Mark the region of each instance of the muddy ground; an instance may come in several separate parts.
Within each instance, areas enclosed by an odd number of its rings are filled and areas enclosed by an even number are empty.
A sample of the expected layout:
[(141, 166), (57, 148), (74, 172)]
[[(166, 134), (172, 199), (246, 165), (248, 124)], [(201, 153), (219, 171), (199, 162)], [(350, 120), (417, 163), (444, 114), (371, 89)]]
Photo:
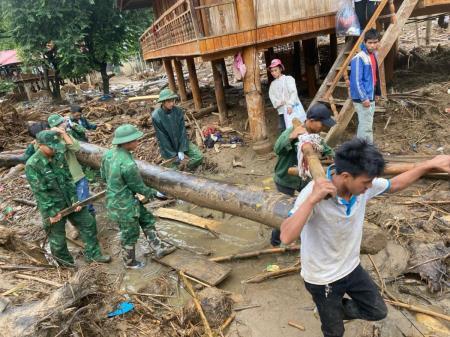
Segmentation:
[[(138, 246), (138, 256), (147, 262), (145, 269), (126, 272), (121, 265), (118, 227), (107, 220), (103, 203), (97, 202), (99, 239), (104, 250), (113, 256), (113, 262), (105, 266), (87, 266), (84, 262), (78, 240), (69, 242), (70, 251), (77, 257), (77, 270), (50, 267), (37, 245), (45, 238), (38, 212), (34, 207), (13, 202), (13, 198), (34, 200), (22, 173), (13, 178), (0, 181), (0, 210), (3, 214), (2, 225), (15, 232), (0, 237), (0, 308), (7, 305), (0, 317), (0, 336), (19, 336), (27, 334), (9, 328), (15, 324), (29, 326), (38, 323), (38, 336), (200, 336), (203, 332), (202, 324), (190, 306), (189, 297), (176, 273), (144, 256), (147, 246), (141, 236)], [(377, 283), (382, 285), (385, 296), (439, 313), (450, 314), (450, 302), (448, 282), (449, 264), (450, 229), (449, 180), (424, 179), (397, 195), (377, 198), (368, 205), (366, 221), (384, 231), (389, 238), (386, 247), (374, 256), (362, 255), (362, 262)], [(417, 48), (404, 66), (397, 70), (388, 100), (380, 102), (386, 111), (375, 115), (375, 142), (387, 157), (401, 154), (414, 156), (450, 154), (450, 114), (444, 110), (450, 106), (450, 51), (448, 47), (437, 48), (438, 41), (434, 41), (433, 48)], [(252, 276), (265, 272), (268, 266), (290, 267), (298, 261), (297, 252), (226, 263), (233, 269), (231, 275), (218, 286), (227, 293), (212, 295), (223, 302), (206, 313), (211, 323), (215, 312), (218, 327), (231, 313), (231, 300), (237, 316), (221, 335), (231, 337), (304, 336), (321, 337), (320, 323), (313, 311), (314, 305), (298, 273), (256, 284), (244, 283)], [(204, 150), (207, 164), (194, 173), (231, 183), (259, 185), (269, 190), (275, 190), (272, 178), (275, 156), (257, 157), (249, 145), (250, 138), (246, 126), (246, 112), (241, 83), (234, 83), (226, 92), (230, 121), (222, 133), (225, 142), (237, 135), (244, 142), (234, 147), (229, 145)], [(174, 221), (158, 220), (157, 227), (160, 233), (185, 249), (214, 257), (269, 248), (270, 228), (248, 220), (178, 201), (168, 206), (222, 222), (216, 230), (221, 233), (219, 239), (206, 232)], [(144, 82), (121, 77), (112, 78), (112, 87), (116, 89), (116, 99), (105, 103), (97, 101), (94, 93), (74, 95), (86, 108), (89, 119), (99, 124), (99, 130), (90, 134), (91, 142), (108, 147), (114, 128), (121, 123), (131, 122), (140, 126), (147, 134), (135, 156), (157, 164), (161, 162), (148, 117), (154, 106), (147, 103), (127, 103), (123, 88), (138, 87)], [(380, 322), (353, 321), (346, 323), (346, 336), (370, 337), (425, 336), (450, 336), (448, 321), (389, 306), (388, 318)], [(3, 110), (0, 144), (5, 151), (24, 148), (29, 141), (20, 118), (11, 123), (5, 122), (16, 112)], [(28, 104), (18, 103), (14, 105), (17, 114), (30, 120), (45, 119), (49, 112), (64, 109), (42, 99)], [(205, 106), (213, 104), (213, 86), (207, 65), (200, 76)], [(265, 96), (269, 139), (273, 142), (277, 135), (277, 115)], [(129, 299), (136, 306), (132, 312), (113, 318), (106, 317), (119, 303)], [(197, 121), (202, 128), (218, 127), (218, 116), (214, 113)], [(93, 191), (100, 191), (103, 186), (95, 171), (87, 170)], [(356, 124), (354, 119), (343, 138), (351, 138)], [(403, 43), (407, 50), (411, 50), (411, 35), (406, 34)], [(288, 325), (289, 320), (304, 325), (304, 332)], [(441, 39), (443, 32), (434, 26), (434, 33)], [(192, 109), (192, 101), (181, 104), (188, 110)], [(37, 280), (24, 279), (22, 275), (35, 276)], [(195, 142), (194, 125), (189, 129)], [(242, 164), (233, 168), (233, 160)], [(148, 207), (157, 207), (160, 203), (156, 202)], [(2, 171), (0, 180), (8, 171)], [(59, 298), (49, 300), (52, 295)], [(67, 293), (62, 292), (69, 285)]]

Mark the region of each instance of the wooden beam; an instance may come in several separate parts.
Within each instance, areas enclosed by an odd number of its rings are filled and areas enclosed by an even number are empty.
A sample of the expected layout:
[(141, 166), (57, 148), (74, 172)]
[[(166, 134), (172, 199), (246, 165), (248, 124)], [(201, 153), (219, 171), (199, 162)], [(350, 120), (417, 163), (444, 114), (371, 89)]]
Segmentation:
[(314, 97), (318, 90), (317, 85), (316, 69), (316, 65), (318, 62), (317, 38), (313, 38), (311, 39), (303, 40), (302, 44), (305, 60), (305, 68), (306, 72), (308, 93), (310, 97)]
[(198, 79), (195, 66), (194, 58), (190, 57), (186, 59), (187, 66), (189, 74), (189, 80), (191, 88), (194, 104), (195, 110), (199, 111), (202, 107), (202, 101), (201, 92), (199, 86)]
[(395, 24), (391, 24), (385, 32), (380, 42), (380, 46), (378, 50), (378, 56), (379, 63), (383, 63), (386, 56), (394, 44), (400, 34), (402, 29), (412, 13), (419, 0), (404, 0), (396, 14), (397, 21)]
[(186, 85), (182, 68), (182, 64), (180, 60), (174, 58), (173, 63), (177, 78), (178, 85), (179, 89), (179, 94), (181, 101), (186, 101), (187, 99)]
[(215, 94), (218, 108), (219, 112), (219, 123), (222, 125), (226, 125), (228, 117), (228, 113), (225, 100), (225, 96), (222, 77), (218, 69), (221, 65), (219, 60), (211, 61), (212, 70), (213, 74), (215, 89)]
[(227, 72), (225, 60), (223, 57), (220, 61), (221, 67), (221, 73), (223, 81), (223, 84), (225, 88), (230, 88), (230, 86)]
[(170, 59), (165, 59), (167, 58), (163, 59), (163, 62), (166, 73), (168, 79), (169, 87), (173, 92), (177, 92), (175, 81), (175, 79), (172, 64)]
[(330, 59), (333, 64), (335, 60), (336, 60), (338, 51), (337, 42), (337, 37), (336, 33), (334, 33), (329, 35), (330, 41)]
[[(300, 41), (296, 41), (293, 43), (294, 55), (293, 63), (294, 77), (295, 79), (297, 84), (301, 83), (302, 82), (301, 69), (301, 48)], [(269, 71), (268, 73), (268, 77), (270, 75)]]

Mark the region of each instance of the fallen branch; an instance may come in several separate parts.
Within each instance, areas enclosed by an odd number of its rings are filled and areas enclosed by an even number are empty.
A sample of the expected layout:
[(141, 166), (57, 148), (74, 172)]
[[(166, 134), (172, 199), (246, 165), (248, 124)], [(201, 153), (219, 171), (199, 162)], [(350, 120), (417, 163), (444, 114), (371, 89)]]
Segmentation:
[(186, 277), (186, 276), (183, 271), (179, 271), (179, 275), (180, 275), (182, 281), (186, 287), (186, 289), (191, 296), (192, 296), (194, 303), (199, 313), (204, 325), (205, 331), (208, 337), (213, 337), (213, 334), (210, 326), (201, 306), (200, 302), (197, 297), (195, 292), (191, 284)]
[(123, 294), (127, 294), (141, 296), (148, 297), (152, 297), (169, 298), (174, 298), (175, 296), (170, 295), (154, 294), (146, 293), (142, 293), (130, 291), (121, 291), (118, 293)]
[(261, 307), (261, 305), (249, 305), (247, 306), (234, 308), (233, 310), (236, 311), (236, 312), (245, 310), (255, 308)]
[(432, 205), (443, 205), (450, 204), (450, 200), (438, 200), (432, 201), (434, 200), (430, 200), (422, 201), (416, 200), (414, 201), (406, 201), (394, 202), (394, 204), (407, 205), (421, 204)]
[(25, 199), (18, 198), (14, 198), (13, 200), (12, 198), (12, 201), (29, 206), (34, 207), (36, 206), (36, 203), (33, 201)]
[(381, 288), (381, 293), (382, 295), (385, 291), (386, 286), (385, 285), (384, 280), (381, 275), (378, 268), (375, 263), (370, 254), (368, 254), (368, 257), (372, 264), (376, 272), (380, 282)]
[(5, 270), (29, 270), (38, 271), (45, 270), (50, 268), (54, 268), (54, 267), (50, 265), (48, 266), (31, 266), (13, 265), (0, 265), (0, 269)]
[(408, 270), (411, 270), (417, 267), (428, 263), (431, 262), (438, 260), (444, 259), (444, 260), (450, 257), (450, 253), (443, 256), (432, 258), (428, 260), (422, 262), (412, 266), (413, 267), (409, 267)]
[(24, 164), (20, 163), (10, 169), (9, 171), (4, 177), (0, 178), (0, 181), (5, 181), (13, 178), (18, 175), (24, 170), (25, 166)]
[(289, 320), (288, 325), (296, 328), (302, 331), (305, 331), (305, 327), (303, 325), (290, 321)]
[(236, 313), (234, 311), (221, 326), (219, 330), (223, 332), (232, 322), (235, 318), (236, 317)]
[(62, 287), (62, 284), (52, 281), (29, 275), (23, 274), (14, 274), (14, 277), (21, 279), (31, 280), (56, 287)]
[(301, 270), (301, 266), (295, 266), (286, 268), (282, 269), (278, 270), (280, 271), (268, 272), (256, 275), (242, 282), (245, 283), (260, 283), (266, 280), (271, 279), (277, 278), (288, 275), (293, 273), (297, 273)]
[(280, 248), (275, 248), (262, 250), (251, 252), (238, 254), (234, 254), (225, 256), (211, 258), (208, 260), (215, 262), (222, 262), (235, 260), (242, 259), (250, 258), (254, 257), (258, 257), (262, 255), (273, 254), (278, 254), (288, 252), (298, 251), (300, 248), (299, 244), (295, 246)]
[(414, 305), (406, 304), (401, 302), (388, 300), (386, 298), (385, 302), (398, 307), (407, 309), (411, 311), (428, 315), (443, 319), (450, 322), (450, 316), (444, 314), (433, 312), (435, 311), (428, 310)]

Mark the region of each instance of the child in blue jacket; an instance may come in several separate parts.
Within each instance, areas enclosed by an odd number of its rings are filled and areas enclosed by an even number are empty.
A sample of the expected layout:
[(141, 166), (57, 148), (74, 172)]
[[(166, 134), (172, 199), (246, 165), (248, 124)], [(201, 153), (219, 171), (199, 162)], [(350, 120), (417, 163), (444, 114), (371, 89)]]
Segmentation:
[(364, 36), (364, 43), (361, 47), (361, 51), (353, 57), (351, 64), (350, 87), (350, 94), (356, 111), (358, 115), (358, 120), (357, 137), (364, 139), (373, 144), (373, 119), (375, 108), (375, 97), (381, 95), (380, 80), (378, 64), (376, 57), (376, 52), (379, 42), (379, 33), (374, 29), (369, 29)]

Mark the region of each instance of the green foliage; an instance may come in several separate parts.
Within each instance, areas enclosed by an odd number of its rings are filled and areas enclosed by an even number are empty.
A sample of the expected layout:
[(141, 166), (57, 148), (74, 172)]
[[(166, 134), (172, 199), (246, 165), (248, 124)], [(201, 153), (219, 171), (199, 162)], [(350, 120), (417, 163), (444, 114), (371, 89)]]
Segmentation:
[[(63, 77), (68, 77), (84, 75), (92, 70), (101, 70), (108, 63), (118, 64), (132, 53), (136, 53), (138, 49), (138, 38), (150, 24), (152, 17), (150, 11), (131, 11), (119, 12), (115, 7), (115, 0), (5, 0), (7, 17), (10, 23), (12, 39), (16, 42), (19, 47), (22, 59), (31, 64), (45, 60), (48, 66), (57, 69)], [(51, 40), (55, 47), (50, 53), (47, 45)]]
[(5, 94), (11, 92), (12, 92), (15, 86), (15, 85), (12, 81), (6, 80), (1, 80), (0, 78), (0, 96), (1, 94)]
[(0, 50), (5, 50), (14, 49), (15, 45), (9, 30), (10, 24), (6, 14), (5, 5), (1, 0), (0, 2)]

